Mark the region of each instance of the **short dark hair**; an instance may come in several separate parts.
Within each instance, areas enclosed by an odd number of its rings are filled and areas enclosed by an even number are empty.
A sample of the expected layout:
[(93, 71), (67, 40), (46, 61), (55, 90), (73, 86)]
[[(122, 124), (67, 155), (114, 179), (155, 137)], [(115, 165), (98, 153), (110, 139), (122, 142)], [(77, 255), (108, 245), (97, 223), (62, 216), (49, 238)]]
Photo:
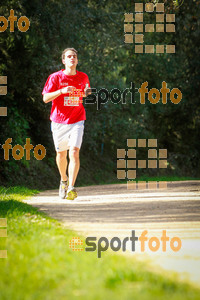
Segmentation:
[(76, 55), (78, 55), (78, 51), (76, 49), (72, 48), (67, 48), (63, 50), (62, 55), (62, 59), (66, 58), (65, 57), (65, 53), (70, 50), (76, 53)]

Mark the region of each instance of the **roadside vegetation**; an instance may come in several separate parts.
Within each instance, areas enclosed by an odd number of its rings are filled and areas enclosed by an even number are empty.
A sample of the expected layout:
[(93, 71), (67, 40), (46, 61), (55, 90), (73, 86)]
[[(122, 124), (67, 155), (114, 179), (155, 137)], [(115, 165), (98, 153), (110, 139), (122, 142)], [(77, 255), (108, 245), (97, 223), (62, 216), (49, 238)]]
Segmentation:
[[(22, 202), (22, 200), (37, 193), (38, 191), (21, 187), (17, 187), (6, 189), (2, 187), (0, 190), (0, 218), (6, 218), (8, 234), (6, 238), (0, 238), (0, 249), (7, 249), (8, 257), (4, 259), (0, 259), (0, 299), (5, 300), (19, 300), (24, 299), (29, 300), (60, 299), (58, 300), (75, 299), (120, 299), (148, 300), (161, 299), (182, 300), (191, 299), (196, 300), (200, 298), (200, 290), (189, 283), (179, 281), (177, 275), (165, 272), (161, 275), (156, 273), (143, 263), (139, 262), (135, 259), (122, 256), (107, 252), (99, 260), (96, 254), (84, 251), (76, 252), (69, 248), (69, 242), (72, 238), (77, 236), (77, 233), (63, 227), (61, 223), (40, 212), (35, 208), (27, 204)], [(83, 241), (84, 237), (79, 236)]]

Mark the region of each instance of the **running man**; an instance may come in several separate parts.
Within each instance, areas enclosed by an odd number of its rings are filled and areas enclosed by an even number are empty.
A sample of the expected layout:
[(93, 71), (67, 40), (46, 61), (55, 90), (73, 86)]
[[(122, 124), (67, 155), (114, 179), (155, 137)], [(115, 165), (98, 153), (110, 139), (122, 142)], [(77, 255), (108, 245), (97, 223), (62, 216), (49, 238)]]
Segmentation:
[[(61, 178), (59, 190), (59, 196), (63, 199), (74, 200), (77, 196), (77, 190), (74, 188), (80, 165), (79, 152), (81, 147), (84, 129), (84, 122), (86, 119), (86, 115), (84, 107), (82, 103), (82, 98), (90, 93), (87, 89), (90, 87), (89, 78), (85, 73), (77, 71), (76, 68), (78, 63), (77, 52), (74, 48), (66, 48), (62, 54), (62, 62), (65, 66), (65, 69), (63, 69), (50, 75), (47, 80), (42, 93), (43, 95), (43, 100), (45, 103), (52, 102), (51, 115), (50, 113), (51, 127), (56, 153), (56, 161)], [(69, 157), (68, 178), (67, 175), (67, 152), (69, 149)]]

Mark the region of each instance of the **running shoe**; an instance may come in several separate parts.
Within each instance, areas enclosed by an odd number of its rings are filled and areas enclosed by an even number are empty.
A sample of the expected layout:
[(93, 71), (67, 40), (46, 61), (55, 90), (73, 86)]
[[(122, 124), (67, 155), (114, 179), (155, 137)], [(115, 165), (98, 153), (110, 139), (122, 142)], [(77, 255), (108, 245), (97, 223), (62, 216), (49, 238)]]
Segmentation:
[(61, 180), (59, 190), (59, 196), (61, 199), (65, 199), (67, 192), (68, 185), (68, 181), (62, 182)]
[(68, 190), (67, 191), (67, 195), (66, 199), (69, 200), (75, 200), (73, 199), (77, 198), (77, 192), (75, 188), (73, 187), (72, 189)]

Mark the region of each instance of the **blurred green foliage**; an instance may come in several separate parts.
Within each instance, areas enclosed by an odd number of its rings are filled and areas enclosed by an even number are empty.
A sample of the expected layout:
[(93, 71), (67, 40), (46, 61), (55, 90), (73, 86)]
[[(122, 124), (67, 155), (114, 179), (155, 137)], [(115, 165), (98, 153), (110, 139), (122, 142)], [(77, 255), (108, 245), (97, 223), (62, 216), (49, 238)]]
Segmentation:
[[(48, 75), (62, 68), (61, 59), (61, 53), (63, 49), (70, 46), (77, 49), (79, 61), (78, 69), (88, 74), (92, 86), (99, 90), (104, 87), (110, 92), (114, 87), (122, 90), (129, 88), (132, 81), (138, 89), (144, 81), (148, 81), (148, 89), (155, 88), (160, 89), (164, 80), (170, 89), (179, 88), (183, 95), (183, 99), (178, 105), (174, 105), (168, 98), (168, 103), (164, 105), (160, 102), (154, 106), (147, 99), (145, 105), (139, 104), (139, 94), (135, 94), (135, 105), (130, 102), (130, 93), (125, 104), (114, 104), (109, 100), (99, 111), (96, 104), (86, 106), (87, 120), (85, 128), (85, 134), (81, 154), (81, 168), (77, 184), (90, 183), (97, 183), (101, 181), (110, 182), (116, 179), (116, 149), (121, 148), (126, 148), (126, 138), (158, 138), (158, 148), (167, 148), (169, 165), (167, 170), (142, 170), (138, 174), (160, 175), (199, 176), (200, 172), (200, 161), (199, 156), (200, 142), (199, 138), (200, 118), (199, 92), (200, 88), (199, 33), (199, 18), (200, 0), (176, 1), (170, 0), (165, 2), (165, 13), (176, 13), (176, 33), (145, 33), (145, 44), (176, 44), (176, 54), (134, 54), (133, 44), (124, 44), (124, 12), (134, 12), (133, 1), (77, 0), (70, 1), (60, 0), (41, 1), (37, 0), (1, 0), (0, 15), (8, 18), (12, 8), (18, 18), (23, 15), (28, 17), (30, 21), (30, 29), (24, 33), (19, 31), (15, 21), (15, 31), (10, 33), (9, 28), (4, 32), (0, 32), (0, 75), (8, 76), (8, 94), (0, 98), (0, 106), (8, 106), (8, 117), (1, 117), (0, 143), (3, 144), (7, 138), (11, 136), (13, 146), (17, 144), (24, 145), (27, 137), (31, 138), (31, 142), (34, 146), (38, 144), (44, 145), (47, 150), (47, 155), (42, 161), (38, 161), (33, 157), (28, 161), (23, 160), (15, 161), (10, 154), (10, 161), (5, 161), (3, 157), (3, 150), (0, 148), (0, 180), (2, 184), (9, 185), (22, 183), (30, 186), (45, 187), (56, 187), (59, 180), (57, 168), (54, 162), (55, 152), (53, 145), (50, 128), (49, 115), (51, 104), (44, 105), (41, 93)], [(155, 13), (146, 13), (144, 21), (149, 23), (155, 22)], [(147, 2), (164, 2), (162, 1), (143, 1)], [(139, 156), (145, 155), (140, 151)]]

